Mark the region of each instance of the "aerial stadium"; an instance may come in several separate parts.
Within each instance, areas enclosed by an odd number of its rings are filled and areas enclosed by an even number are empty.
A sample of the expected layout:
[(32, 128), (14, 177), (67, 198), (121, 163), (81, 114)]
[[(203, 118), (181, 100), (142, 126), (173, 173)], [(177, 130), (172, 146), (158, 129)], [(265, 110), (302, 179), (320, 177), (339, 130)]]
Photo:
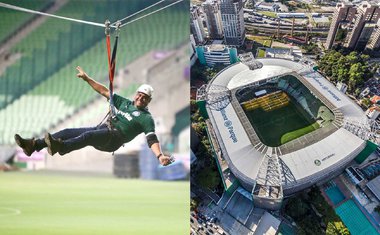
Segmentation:
[(283, 198), (318, 183), (324, 182), (341, 173), (345, 166), (351, 161), (365, 148), (370, 126), (367, 118), (361, 108), (352, 101), (313, 68), (308, 65), (282, 59), (270, 59), (266, 58), (241, 62), (232, 65), (219, 72), (210, 82), (199, 90), (197, 96), (203, 115), (207, 117), (208, 134), (214, 150), (224, 185), (227, 191), (236, 181), (251, 194), (254, 204), (259, 207), (271, 209), (280, 209)]

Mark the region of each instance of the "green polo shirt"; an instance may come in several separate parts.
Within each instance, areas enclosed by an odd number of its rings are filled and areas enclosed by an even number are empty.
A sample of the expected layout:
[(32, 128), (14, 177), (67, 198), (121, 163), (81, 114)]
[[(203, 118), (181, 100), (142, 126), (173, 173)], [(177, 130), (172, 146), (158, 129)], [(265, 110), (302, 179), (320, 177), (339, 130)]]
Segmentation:
[(144, 132), (146, 136), (155, 132), (155, 128), (154, 121), (150, 113), (147, 109), (140, 110), (134, 106), (132, 101), (116, 94), (113, 95), (113, 100), (115, 108), (116, 114), (117, 119), (112, 121), (113, 126), (117, 128), (118, 130), (122, 132), (125, 137), (125, 141), (127, 142), (131, 140), (141, 133)]

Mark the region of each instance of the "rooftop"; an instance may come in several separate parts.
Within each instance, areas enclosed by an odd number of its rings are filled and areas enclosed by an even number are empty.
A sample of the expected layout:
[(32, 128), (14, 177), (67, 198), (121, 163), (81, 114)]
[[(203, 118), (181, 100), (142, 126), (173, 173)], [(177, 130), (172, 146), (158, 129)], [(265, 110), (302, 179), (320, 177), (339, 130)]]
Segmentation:
[[(236, 99), (232, 95), (232, 101), (223, 110), (208, 110), (211, 122), (215, 130), (217, 138), (223, 150), (230, 169), (234, 174), (246, 183), (255, 184), (260, 168), (264, 161), (265, 155), (278, 151), (282, 169), (289, 169), (283, 173), (288, 185), (283, 187), (291, 187), (295, 185), (310, 182), (310, 177), (321, 177), (342, 164), (346, 164), (356, 156), (365, 146), (365, 141), (343, 128), (332, 125), (328, 129), (320, 128), (320, 134), (306, 135), (287, 143), (283, 149), (265, 147), (255, 137), (255, 132), (250, 131), (245, 120), (237, 107)], [(250, 70), (246, 64), (238, 63), (230, 66), (223, 70), (212, 80), (210, 84), (225, 87), (229, 90), (234, 90), (249, 84), (258, 83), (262, 80), (289, 74), (296, 76), (324, 103), (332, 107), (342, 115), (360, 120), (368, 120), (362, 110), (321, 75), (313, 70), (307, 65), (283, 59), (271, 59), (265, 58), (256, 60), (263, 64), (262, 68)]]

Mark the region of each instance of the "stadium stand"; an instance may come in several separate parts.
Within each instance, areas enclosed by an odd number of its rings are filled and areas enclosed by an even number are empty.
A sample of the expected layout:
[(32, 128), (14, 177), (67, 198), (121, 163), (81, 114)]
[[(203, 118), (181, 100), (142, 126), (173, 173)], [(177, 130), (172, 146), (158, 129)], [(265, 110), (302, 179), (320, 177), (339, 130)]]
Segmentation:
[[(34, 15), (17, 11), (10, 11), (5, 8), (0, 8), (1, 21), (0, 22), (0, 43), (1, 43), (8, 39), (10, 35), (14, 34), (16, 30), (24, 26), (30, 20), (36, 16)], [(5, 0), (1, 3), (16, 5), (14, 6), (21, 6), (30, 9), (36, 10), (43, 11), (51, 5), (53, 1), (51, 0), (36, 0), (32, 1), (14, 0)]]
[(285, 93), (281, 91), (276, 91), (278, 92), (271, 93), (261, 97), (245, 102), (242, 103), (243, 108), (248, 111), (255, 109), (260, 108), (267, 112), (276, 109), (286, 106), (289, 104), (289, 98)]
[(278, 87), (288, 92), (292, 97), (296, 99), (299, 104), (314, 118), (316, 119), (317, 118), (319, 109), (322, 105), (322, 103), (312, 95), (302, 83), (293, 76), (286, 76), (284, 77), (279, 79)]

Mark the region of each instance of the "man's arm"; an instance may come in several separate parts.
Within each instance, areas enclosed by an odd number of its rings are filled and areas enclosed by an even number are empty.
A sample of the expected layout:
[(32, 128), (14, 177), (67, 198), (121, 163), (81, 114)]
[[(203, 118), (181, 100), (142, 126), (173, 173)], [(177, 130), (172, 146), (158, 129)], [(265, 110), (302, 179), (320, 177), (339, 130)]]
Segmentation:
[[(158, 143), (153, 143), (150, 148), (151, 148), (152, 152), (154, 153), (156, 157), (160, 156), (159, 159), (160, 164), (164, 166), (169, 165), (171, 163), (170, 160), (170, 156), (166, 156), (162, 153), (161, 148), (159, 143), (157, 142)], [(160, 155), (161, 153), (161, 157)]]
[(99, 83), (94, 80), (86, 74), (80, 66), (75, 67), (78, 71), (77, 77), (78, 77), (85, 81), (97, 92), (103, 96), (108, 99), (110, 98), (110, 94), (109, 89), (102, 84)]

